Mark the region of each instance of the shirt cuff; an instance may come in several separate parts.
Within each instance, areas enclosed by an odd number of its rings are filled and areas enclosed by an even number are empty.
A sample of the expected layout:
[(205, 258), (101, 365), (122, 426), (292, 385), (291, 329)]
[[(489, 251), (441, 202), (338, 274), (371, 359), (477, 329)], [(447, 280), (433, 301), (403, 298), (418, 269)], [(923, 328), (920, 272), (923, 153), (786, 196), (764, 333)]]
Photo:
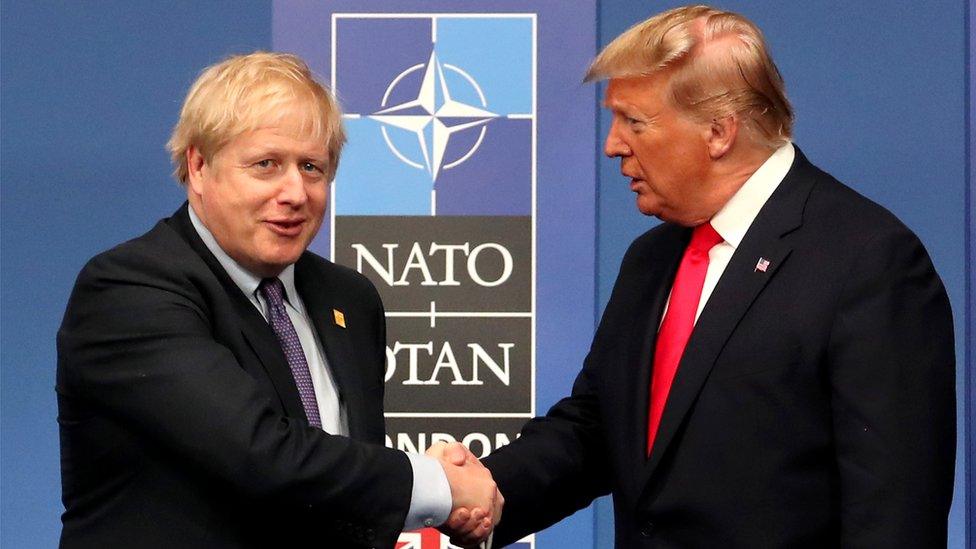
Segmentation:
[(407, 454), (413, 471), (413, 482), (410, 505), (403, 530), (407, 531), (427, 527), (436, 527), (446, 522), (452, 509), (453, 501), (450, 486), (443, 468), (438, 460), (425, 456), (414, 454)]

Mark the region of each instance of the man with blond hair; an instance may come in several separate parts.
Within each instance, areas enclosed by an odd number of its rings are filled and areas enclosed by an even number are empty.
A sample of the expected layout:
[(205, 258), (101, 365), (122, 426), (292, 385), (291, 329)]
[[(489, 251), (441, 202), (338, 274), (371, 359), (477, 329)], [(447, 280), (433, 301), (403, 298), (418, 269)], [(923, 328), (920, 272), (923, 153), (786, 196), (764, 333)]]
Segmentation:
[(93, 258), (78, 276), (58, 337), (57, 387), (61, 440), (64, 513), (62, 547), (266, 548), (271, 547), (393, 547), (399, 530), (441, 524), (455, 505), (470, 508), (475, 519), (463, 515), (478, 538), (499, 518), (501, 498), (487, 470), (473, 462), (461, 467), (383, 447), (385, 316), (377, 291), (364, 276), (305, 251), (320, 227), (344, 138), (339, 109), (330, 93), (314, 79), (305, 63), (291, 55), (260, 52), (228, 59), (205, 70), (191, 88), (168, 146), (188, 200), (173, 216), (159, 222), (150, 232)]
[[(739, 15), (703, 6), (676, 8), (635, 25), (607, 46), (593, 62), (586, 79), (609, 79), (604, 103), (613, 115), (604, 152), (619, 159), (640, 211), (666, 222), (635, 239), (624, 257), (615, 287), (571, 395), (525, 426), (518, 440), (484, 459), (506, 497), (505, 521), (495, 530), (496, 547), (543, 528), (609, 492), (613, 497), (617, 548), (896, 547), (945, 547), (952, 489), (955, 438), (953, 333), (948, 298), (919, 239), (890, 213), (814, 167), (791, 141), (793, 113), (759, 28)], [(443, 449), (450, 459), (464, 460), (462, 447)]]

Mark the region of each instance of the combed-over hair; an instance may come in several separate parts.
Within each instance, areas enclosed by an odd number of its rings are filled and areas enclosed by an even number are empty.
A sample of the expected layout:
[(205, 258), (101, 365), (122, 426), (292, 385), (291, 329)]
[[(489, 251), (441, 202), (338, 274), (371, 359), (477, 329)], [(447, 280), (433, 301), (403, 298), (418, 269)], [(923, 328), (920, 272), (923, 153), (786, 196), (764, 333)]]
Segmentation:
[(594, 60), (584, 80), (590, 81), (608, 78), (647, 76), (669, 70), (667, 97), (678, 110), (701, 122), (738, 115), (757, 144), (773, 149), (792, 138), (793, 110), (786, 96), (784, 82), (770, 55), (762, 33), (751, 21), (738, 14), (702, 5), (675, 8), (654, 16), (630, 28), (607, 45)]
[(186, 153), (190, 146), (196, 147), (208, 163), (224, 145), (243, 133), (276, 124), (284, 117), (297, 115), (301, 121), (298, 131), (324, 143), (328, 154), (327, 176), (330, 181), (334, 178), (345, 137), (339, 106), (330, 91), (314, 77), (307, 64), (295, 55), (259, 51), (246, 55), (235, 55), (204, 69), (189, 91), (167, 147), (175, 166), (174, 175), (185, 187), (188, 176)]

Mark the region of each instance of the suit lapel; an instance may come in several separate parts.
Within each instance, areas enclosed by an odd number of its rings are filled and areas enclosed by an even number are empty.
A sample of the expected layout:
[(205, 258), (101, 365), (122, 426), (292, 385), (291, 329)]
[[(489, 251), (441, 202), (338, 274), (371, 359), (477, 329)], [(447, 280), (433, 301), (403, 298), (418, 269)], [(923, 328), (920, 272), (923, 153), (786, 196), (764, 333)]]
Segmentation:
[[(736, 250), (701, 314), (683, 354), (676, 376), (672, 384), (652, 452), (648, 459), (643, 481), (645, 489), (701, 390), (712, 368), (730, 336), (751, 305), (783, 264), (787, 261), (792, 248), (789, 235), (802, 224), (802, 212), (814, 180), (808, 175), (812, 167), (797, 148), (794, 164), (780, 185), (761, 210)], [(768, 261), (765, 272), (755, 267), (761, 258)], [(646, 421), (647, 411), (646, 406), (642, 411)]]
[(629, 464), (632, 470), (639, 471), (645, 466), (647, 457), (646, 446), (649, 397), (653, 353), (656, 343), (657, 329), (669, 291), (683, 252), (690, 238), (691, 230), (675, 225), (662, 226), (663, 234), (648, 244), (647, 256), (638, 258), (639, 264), (637, 268), (640, 275), (635, 281), (634, 321), (624, 339), (627, 345), (621, 370), (621, 387), (624, 387), (622, 409), (626, 411), (634, 411), (636, 420), (621, 422), (629, 430), (624, 440), (632, 441), (628, 455)]
[(336, 296), (336, 286), (330, 278), (328, 271), (317, 269), (310, 259), (304, 256), (296, 263), (295, 276), (296, 287), (301, 296), (324, 351), (341, 400), (345, 406), (350, 438), (361, 438), (365, 428), (362, 420), (369, 416), (364, 412), (360, 382), (360, 376), (356, 368), (357, 364), (348, 331), (356, 328), (351, 326), (342, 327), (335, 321), (334, 310), (344, 310)]
[(306, 419), (305, 412), (289, 366), (276, 336), (268, 323), (260, 313), (232, 280), (201, 239), (190, 221), (187, 209), (189, 205), (185, 203), (171, 219), (171, 226), (187, 241), (190, 246), (205, 262), (221, 284), (233, 304), (241, 322), (241, 331), (244, 339), (258, 357), (265, 372), (271, 381), (278, 395), (280, 404), (289, 417)]

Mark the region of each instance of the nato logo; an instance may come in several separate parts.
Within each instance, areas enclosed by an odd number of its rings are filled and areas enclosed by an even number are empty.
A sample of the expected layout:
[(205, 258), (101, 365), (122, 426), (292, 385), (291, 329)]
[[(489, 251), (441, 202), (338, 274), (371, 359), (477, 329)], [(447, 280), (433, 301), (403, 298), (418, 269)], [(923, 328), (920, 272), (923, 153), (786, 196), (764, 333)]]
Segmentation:
[(333, 19), (333, 87), (343, 105), (349, 140), (341, 160), (333, 195), (333, 215), (378, 216), (431, 215), (474, 216), (532, 216), (535, 173), (535, 16), (531, 14), (334, 14)]

